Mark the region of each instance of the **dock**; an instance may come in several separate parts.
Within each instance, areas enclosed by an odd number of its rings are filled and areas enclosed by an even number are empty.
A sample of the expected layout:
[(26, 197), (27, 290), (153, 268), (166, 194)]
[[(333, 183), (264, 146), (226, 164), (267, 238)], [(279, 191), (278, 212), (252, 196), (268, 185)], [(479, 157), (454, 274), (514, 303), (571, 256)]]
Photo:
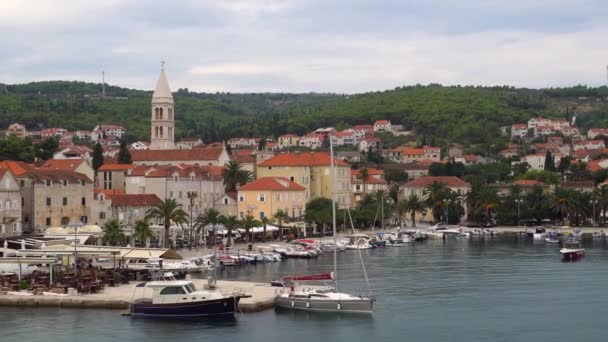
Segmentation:
[[(82, 294), (70, 296), (16, 295), (0, 295), (0, 306), (27, 307), (48, 307), (69, 308), (88, 309), (92, 308), (101, 309), (128, 309), (131, 300), (151, 295), (151, 290), (144, 288), (139, 288), (135, 291), (136, 281), (132, 283), (115, 287), (106, 287), (103, 292), (95, 294)], [(240, 312), (256, 312), (272, 308), (278, 287), (272, 287), (267, 283), (261, 283), (234, 281), (217, 281), (217, 289), (224, 294), (241, 293), (252, 297), (241, 299), (238, 308)], [(203, 289), (208, 281), (204, 279), (191, 279), (198, 289)]]

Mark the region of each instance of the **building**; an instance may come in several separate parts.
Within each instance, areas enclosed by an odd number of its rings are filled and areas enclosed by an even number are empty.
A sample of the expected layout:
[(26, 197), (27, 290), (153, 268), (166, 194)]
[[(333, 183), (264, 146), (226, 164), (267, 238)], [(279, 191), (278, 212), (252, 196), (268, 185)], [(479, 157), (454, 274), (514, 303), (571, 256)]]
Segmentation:
[(148, 150), (149, 148), (150, 143), (148, 142), (141, 141), (137, 141), (132, 143), (131, 142), (129, 149), (132, 150)]
[(22, 227), (21, 223), (22, 219), (22, 197), (19, 185), (15, 176), (10, 169), (0, 167), (0, 237), (6, 238), (16, 236), (20, 236), (22, 231)]
[[(537, 153), (535, 154), (531, 154), (527, 155), (522, 158), (522, 162), (525, 162), (529, 164), (531, 169), (536, 170), (543, 170), (545, 169), (545, 165), (546, 153)], [(559, 154), (555, 154), (553, 155), (554, 161), (556, 166), (559, 165), (559, 161), (561, 160), (561, 155)]]
[(373, 128), (374, 132), (392, 132), (392, 128), (390, 120), (378, 120), (374, 122)]
[(360, 141), (359, 140), (356, 136), (354, 131), (343, 131), (339, 132), (333, 132), (330, 136), (333, 145), (336, 146), (345, 146), (343, 145), (349, 146), (358, 145), (356, 144)]
[(454, 158), (454, 162), (459, 162), (465, 165), (475, 165), (484, 164), (486, 163), (486, 159), (484, 157), (477, 155), (472, 154), (468, 154), (461, 157), (458, 157)]
[(133, 164), (138, 165), (146, 164), (147, 165), (168, 165), (191, 164), (223, 166), (230, 161), (230, 157), (223, 144), (213, 144), (211, 145), (201, 146), (190, 149), (180, 150), (156, 150), (152, 149), (146, 150), (134, 150), (130, 151)]
[(522, 138), (526, 137), (526, 136), (528, 132), (528, 126), (525, 124), (513, 124), (511, 127), (511, 138)]
[(581, 192), (589, 192), (587, 193), (593, 192), (595, 188), (594, 183), (593, 181), (561, 181), (559, 187), (561, 188), (570, 189)]
[(54, 226), (65, 226), (71, 224), (84, 224), (89, 223), (93, 198), (93, 182), (85, 175), (74, 171), (47, 169), (32, 169), (17, 177), (23, 195), (23, 230), (34, 232), (41, 232), (45, 227)]
[(175, 144), (175, 148), (178, 149), (191, 149), (198, 146), (202, 146), (204, 142), (200, 139), (191, 138), (193, 139), (183, 139), (179, 141)]
[(145, 219), (147, 211), (162, 202), (160, 198), (154, 194), (128, 194), (112, 191), (98, 191), (95, 196), (94, 203), (92, 207), (92, 214), (91, 221), (98, 225), (102, 225), (107, 221), (113, 219), (118, 219), (124, 226), (126, 237), (132, 236), (134, 225), (136, 221)]
[(124, 193), (126, 190), (126, 178), (129, 174), (133, 167), (133, 164), (103, 164), (98, 170), (98, 175), (96, 187), (105, 190), (116, 190), (120, 191)]
[(6, 134), (6, 136), (14, 136), (20, 138), (25, 138), (27, 135), (27, 131), (25, 126), (18, 123), (14, 123), (10, 125), (9, 124)]
[(365, 124), (361, 125), (356, 125), (352, 127), (352, 131), (353, 130), (362, 138), (368, 136), (372, 136), (374, 133), (374, 129), (373, 125), (368, 124)]
[(103, 125), (98, 125), (94, 128), (92, 132), (88, 132), (88, 137), (86, 135), (85, 131), (79, 131), (83, 137), (81, 139), (85, 138), (89, 138), (93, 141), (99, 141), (110, 137), (114, 137), (119, 141), (125, 133), (126, 134), (126, 130), (123, 126), (110, 124), (101, 124)]
[(214, 201), (213, 206), (219, 213), (225, 217), (234, 216), (238, 216), (238, 204), (237, 199), (238, 193), (225, 193), (224, 195)]
[(576, 151), (584, 149), (589, 150), (594, 150), (605, 149), (605, 145), (603, 140), (583, 140), (585, 141), (580, 141), (573, 144), (573, 150)]
[(361, 153), (358, 151), (337, 151), (335, 154), (336, 158), (337, 158), (348, 163), (357, 163), (361, 162)]
[(285, 210), (289, 215), (292, 220), (298, 220), (303, 217), (306, 203), (305, 187), (283, 177), (262, 177), (254, 181), (244, 185), (238, 190), (238, 210), (240, 218), (250, 214), (257, 219), (265, 217), (271, 217), (279, 209)]
[[(422, 200), (425, 196), (425, 192), (428, 187), (435, 182), (443, 183), (446, 187), (462, 196), (470, 192), (472, 188), (470, 184), (460, 178), (452, 176), (441, 176), (437, 177), (431, 176), (424, 176), (416, 179), (405, 184), (400, 187), (400, 191), (403, 197), (401, 198), (407, 198), (413, 194), (417, 195)], [(418, 220), (432, 217), (431, 209), (429, 208), (426, 213), (416, 214)], [(463, 218), (467, 216), (467, 207), (464, 202), (462, 204), (465, 210)]]
[(378, 153), (382, 153), (382, 142), (379, 138), (369, 136), (371, 137), (365, 137), (361, 139), (358, 145), (358, 148), (360, 152), (367, 152), (371, 150), (373, 152)]
[(587, 134), (588, 139), (594, 139), (598, 136), (601, 135), (607, 137), (608, 137), (608, 128), (593, 128), (588, 131)]
[(55, 137), (59, 138), (66, 134), (67, 134), (67, 130), (63, 128), (49, 128), (41, 130), (41, 131), (40, 135), (42, 139), (46, 139), (48, 138)]
[(311, 134), (304, 135), (300, 140), (300, 146), (309, 148), (314, 150), (319, 148), (322, 147), (324, 140), (325, 142), (326, 136), (320, 133), (309, 133)]
[(393, 149), (385, 151), (384, 155), (390, 159), (396, 162), (403, 163), (408, 163), (424, 161), (438, 162), (441, 161), (441, 150), (439, 147), (425, 146), (422, 148), (400, 147)]
[(431, 164), (425, 163), (417, 163), (393, 164), (394, 165), (387, 164), (385, 168), (397, 169), (403, 171), (407, 173), (410, 180), (413, 180), (420, 177), (429, 175), (429, 169)]
[(150, 145), (150, 150), (171, 150), (175, 148), (174, 140), (174, 131), (175, 127), (174, 120), (174, 100), (163, 68), (162, 68), (152, 97), (151, 106), (151, 122)]
[(55, 170), (72, 171), (77, 172), (86, 176), (91, 180), (94, 179), (94, 171), (89, 161), (85, 159), (49, 159), (44, 162), (38, 169), (43, 170)]
[[(303, 152), (301, 153), (285, 153), (279, 154), (258, 164), (257, 171), (257, 177), (283, 177), (292, 181), (305, 187), (305, 196), (306, 200), (322, 197), (331, 198), (332, 192), (331, 172), (330, 168), (331, 160), (330, 154), (325, 152)], [(343, 161), (334, 158), (335, 172), (335, 182), (336, 188), (334, 192), (338, 206), (343, 207), (350, 207), (351, 183), (350, 165)]]
[(352, 197), (351, 200), (353, 204), (360, 201), (367, 194), (373, 193), (379, 190), (387, 190), (388, 186), (386, 181), (384, 178), (384, 171), (374, 168), (366, 168), (368, 176), (364, 179), (362, 175), (360, 170), (351, 170)]
[(82, 159), (91, 160), (92, 158), (93, 150), (87, 146), (74, 145), (63, 149), (57, 152), (53, 155), (53, 159)]
[(253, 147), (254, 148), (258, 146), (260, 139), (258, 138), (232, 138), (228, 140), (228, 144), (231, 148), (232, 149), (236, 149)]
[(300, 146), (300, 137), (294, 134), (286, 134), (279, 136), (278, 139), (279, 148), (284, 149), (282, 148), (287, 148)]
[(190, 201), (188, 197), (188, 192), (195, 193), (196, 197), (194, 201), (193, 213), (197, 216), (213, 206), (214, 201), (224, 195), (225, 190), (221, 174), (224, 167), (210, 166), (204, 166), (188, 164), (182, 164), (178, 165), (153, 165), (155, 166), (142, 165), (134, 166), (125, 179), (126, 187), (125, 194), (154, 194), (163, 199), (174, 199), (181, 205), (183, 209), (189, 211)]

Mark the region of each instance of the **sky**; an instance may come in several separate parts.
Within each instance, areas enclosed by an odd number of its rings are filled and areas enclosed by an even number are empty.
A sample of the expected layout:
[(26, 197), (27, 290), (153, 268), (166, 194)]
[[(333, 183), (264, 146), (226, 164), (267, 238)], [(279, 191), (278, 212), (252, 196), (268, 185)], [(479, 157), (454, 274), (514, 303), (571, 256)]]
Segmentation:
[(137, 89), (153, 89), (163, 60), (172, 89), (187, 88), (193, 91), (216, 92), (322, 92), (355, 93), (390, 89), (402, 85), (437, 83), (449, 85), (508, 85), (537, 88), (585, 84), (595, 86), (606, 84), (608, 56), (608, 1), (602, 0), (265, 0), (34, 0), (0, 0), (0, 83), (21, 83), (46, 80), (72, 80), (100, 82), (102, 70), (106, 73), (106, 83)]

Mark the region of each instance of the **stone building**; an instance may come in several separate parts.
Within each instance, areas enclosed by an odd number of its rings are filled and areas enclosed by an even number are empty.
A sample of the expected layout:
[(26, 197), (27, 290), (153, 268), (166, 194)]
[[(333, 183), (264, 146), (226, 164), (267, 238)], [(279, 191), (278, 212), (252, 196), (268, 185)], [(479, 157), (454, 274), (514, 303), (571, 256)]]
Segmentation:
[(0, 168), (0, 237), (6, 238), (21, 235), (22, 203), (22, 198), (19, 185), (13, 173), (8, 169)]

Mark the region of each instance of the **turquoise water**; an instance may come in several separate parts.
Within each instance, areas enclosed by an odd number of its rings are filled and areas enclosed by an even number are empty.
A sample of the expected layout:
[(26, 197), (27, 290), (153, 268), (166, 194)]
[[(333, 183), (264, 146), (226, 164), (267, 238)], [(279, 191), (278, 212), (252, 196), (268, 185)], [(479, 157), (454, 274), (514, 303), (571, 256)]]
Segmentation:
[[(239, 315), (232, 321), (210, 322), (141, 320), (122, 317), (118, 311), (39, 308), (0, 308), (0, 342), (20, 341), (268, 341), (432, 341), (607, 341), (605, 324), (608, 313), (605, 297), (608, 280), (608, 250), (602, 241), (587, 247), (587, 259), (577, 263), (561, 263), (557, 246), (536, 245), (529, 241), (506, 241), (502, 240), (472, 241), (429, 242), (379, 250), (364, 251), (364, 255), (373, 290), (378, 300), (375, 313), (371, 316), (346, 316), (297, 312), (276, 312), (272, 310), (253, 314)], [(277, 264), (251, 266), (229, 269), (221, 273), (221, 278), (265, 281), (283, 275), (331, 271), (332, 256), (325, 256), (315, 260), (290, 260)], [(365, 287), (356, 251), (339, 253), (341, 285), (355, 292)]]

